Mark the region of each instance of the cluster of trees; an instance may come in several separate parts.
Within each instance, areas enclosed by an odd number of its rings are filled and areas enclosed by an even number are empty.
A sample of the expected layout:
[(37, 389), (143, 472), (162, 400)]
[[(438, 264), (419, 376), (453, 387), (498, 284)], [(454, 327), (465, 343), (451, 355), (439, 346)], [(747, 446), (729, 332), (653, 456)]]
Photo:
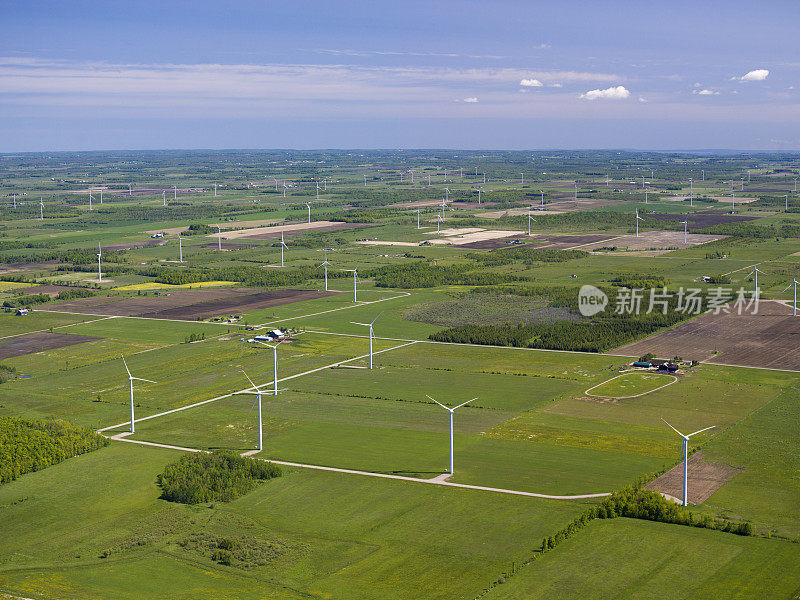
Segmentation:
[[(550, 306), (568, 309), (575, 316), (570, 319), (535, 324), (501, 325), (463, 325), (449, 328), (429, 335), (431, 340), (444, 342), (523, 347), (588, 352), (602, 352), (668, 327), (688, 318), (693, 315), (677, 310), (677, 296), (668, 297), (666, 315), (659, 306), (647, 315), (648, 295), (644, 294), (640, 312), (617, 314), (611, 304), (605, 311), (590, 318), (578, 317), (578, 295), (576, 289), (563, 286), (552, 288), (537, 286), (496, 286), (471, 291), (476, 292), (492, 291), (498, 293), (545, 297)], [(604, 290), (610, 298), (614, 299), (614, 290)]]
[(205, 338), (205, 334), (206, 333), (203, 332), (199, 333), (193, 333), (188, 336), (185, 337), (185, 339), (184, 343), (191, 343), (197, 341), (206, 339)]
[(0, 384), (2, 384), (15, 379), (17, 374), (16, 370), (13, 366), (7, 365), (0, 363)]
[(0, 417), (0, 484), (12, 481), (23, 474), (39, 470), (58, 463), (68, 458), (101, 448), (109, 444), (108, 440), (89, 429), (77, 426), (65, 421), (41, 421), (10, 417)]
[[(54, 299), (48, 294), (24, 294), (14, 298), (5, 300), (2, 305), (7, 308), (14, 308), (24, 306), (30, 306), (49, 302)], [(56, 295), (55, 300), (69, 300), (77, 298), (93, 297), (97, 292), (83, 288), (73, 288), (75, 289), (63, 290)]]
[(219, 501), (228, 502), (249, 492), (259, 483), (283, 475), (280, 467), (271, 463), (241, 456), (231, 451), (217, 450), (210, 453), (195, 453), (183, 456), (177, 461), (167, 465), (164, 471), (157, 476), (157, 481), (162, 490), (162, 498), (169, 501), (190, 504)]
[(510, 264), (516, 260), (520, 260), (528, 266), (538, 262), (558, 263), (585, 257), (590, 253), (578, 250), (540, 249), (529, 247), (521, 246), (496, 249), (486, 253), (469, 253), (465, 257), (480, 263), (484, 266), (497, 266)]
[(374, 279), (376, 286), (409, 289), (437, 287), (443, 285), (494, 285), (524, 280), (526, 279), (507, 274), (470, 271), (474, 268), (469, 265), (457, 265), (443, 266), (433, 265), (421, 261), (416, 263), (387, 265), (364, 272), (364, 276)]
[(208, 225), (201, 223), (194, 223), (189, 226), (187, 230), (181, 232), (181, 236), (205, 235), (218, 232), (217, 230)]
[(621, 273), (608, 280), (613, 286), (633, 288), (642, 288), (665, 287), (670, 281), (665, 277), (653, 274), (646, 274), (631, 272), (629, 273)]

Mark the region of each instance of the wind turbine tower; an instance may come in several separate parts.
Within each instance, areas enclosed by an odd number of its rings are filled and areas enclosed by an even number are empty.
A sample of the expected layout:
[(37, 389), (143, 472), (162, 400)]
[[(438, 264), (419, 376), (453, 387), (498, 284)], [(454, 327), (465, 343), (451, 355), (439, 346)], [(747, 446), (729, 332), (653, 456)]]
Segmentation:
[(450, 445), (449, 470), (451, 476), (454, 472), (454, 439), (453, 416), (455, 410), (477, 399), (477, 397), (462, 403), (452, 408), (446, 406), (430, 396), (426, 394), (425, 396), (449, 412)]
[(135, 380), (147, 382), (155, 384), (157, 382), (132, 376), (132, 375), (123, 356), (121, 356), (128, 376), (128, 382), (130, 389), (130, 432), (135, 433), (134, 399), (133, 382)]
[(369, 323), (351, 322), (353, 324), (369, 327), (369, 369), (373, 369), (373, 343), (374, 335), (373, 326), (376, 320), (380, 317), (381, 312), (373, 321)]
[(682, 505), (687, 507), (688, 503), (687, 491), (688, 483), (688, 444), (689, 438), (695, 435), (713, 428), (716, 426), (710, 426), (687, 435), (683, 434), (662, 418), (662, 419), (666, 424), (683, 438), (683, 453), (684, 459), (683, 463), (684, 468), (683, 479), (683, 498)]

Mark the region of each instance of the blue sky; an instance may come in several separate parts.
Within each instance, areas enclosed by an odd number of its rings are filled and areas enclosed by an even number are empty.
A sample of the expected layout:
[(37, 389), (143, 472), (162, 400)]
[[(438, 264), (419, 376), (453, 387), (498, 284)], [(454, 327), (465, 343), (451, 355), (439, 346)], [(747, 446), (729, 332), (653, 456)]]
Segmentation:
[(796, 28), (800, 2), (677, 1), (660, 3), (609, 1), (510, 2), (434, 1), (178, 2), (0, 1), (0, 151), (189, 148), (590, 148), (800, 150), (800, 52)]

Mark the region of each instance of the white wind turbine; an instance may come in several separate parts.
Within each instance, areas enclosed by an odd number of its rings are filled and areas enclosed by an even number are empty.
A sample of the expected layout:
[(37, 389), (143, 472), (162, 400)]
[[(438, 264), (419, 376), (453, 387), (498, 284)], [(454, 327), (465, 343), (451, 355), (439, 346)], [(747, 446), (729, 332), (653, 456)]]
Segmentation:
[(477, 399), (477, 397), (451, 408), (439, 402), (427, 394), (425, 396), (449, 412), (450, 440), (450, 449), (449, 472), (451, 476), (454, 471), (454, 444), (453, 415), (455, 410)]
[(797, 281), (793, 273), (793, 281), (783, 290), (784, 292), (790, 288), (790, 286), (794, 288), (793, 311), (793, 316), (797, 316), (797, 286), (800, 285), (800, 282)]
[(528, 215), (528, 236), (531, 236), (531, 222), (536, 220), (532, 217), (531, 213), (531, 209), (529, 205), (527, 217)]
[(754, 276), (754, 297), (759, 297), (758, 275), (759, 273), (764, 274), (764, 272), (759, 270), (755, 262), (754, 267), (752, 272), (747, 275), (750, 276)]
[(43, 220), (43, 198), (40, 198), (40, 220)]
[(326, 247), (324, 250), (324, 260), (319, 266), (324, 266), (324, 273), (325, 291), (328, 291), (328, 265), (330, 264), (327, 258), (327, 253), (328, 249)]
[(177, 187), (175, 184), (174, 189), (174, 199), (177, 200)]
[(691, 178), (689, 179), (690, 185), (690, 206), (693, 206), (693, 179)]
[(149, 380), (132, 376), (130, 372), (126, 362), (123, 355), (121, 356), (128, 376), (128, 382), (130, 389), (130, 432), (135, 434), (135, 429), (134, 406), (133, 380), (143, 381), (155, 384), (156, 382)]
[(636, 209), (635, 221), (636, 223), (636, 237), (639, 237), (639, 221), (644, 219), (638, 215), (638, 209)]
[(218, 224), (217, 226), (218, 230), (218, 251), (221, 251), (221, 228)]
[(541, 200), (541, 207), (544, 207), (544, 194), (543, 190), (540, 190)]
[(182, 254), (182, 237), (179, 233), (179, 238), (178, 236), (179, 242), (179, 262), (183, 263)]
[[(257, 398), (253, 404), (257, 403), (258, 409), (258, 444), (257, 448), (259, 452), (263, 450), (263, 433), (262, 410), (262, 393), (260, 389), (249, 377), (243, 369), (241, 373), (243, 373), (253, 387), (246, 390), (235, 392), (237, 394), (248, 394), (257, 395)], [(250, 410), (252, 412), (252, 405)], [(251, 391), (253, 389), (256, 391)]]
[(307, 212), (308, 214), (307, 219), (307, 223), (311, 224), (311, 210), (310, 203), (308, 202), (306, 203), (307, 207)]
[(417, 223), (417, 229), (420, 229), (420, 209), (418, 208), (416, 209)]
[(373, 369), (373, 341), (374, 337), (373, 326), (375, 322), (380, 316), (383, 313), (379, 313), (371, 323), (350, 322), (353, 324), (369, 327), (369, 369)]
[(277, 347), (286, 340), (282, 340), (273, 345), (268, 344), (264, 342), (258, 341), (257, 343), (268, 347), (273, 350), (273, 370), (274, 374), (273, 379), (273, 395), (278, 396), (278, 372), (277, 351)]
[(716, 427), (714, 426), (710, 426), (687, 435), (683, 434), (662, 418), (662, 419), (666, 424), (683, 438), (684, 474), (683, 475), (683, 507), (688, 505), (687, 487), (688, 485), (688, 444), (689, 438), (699, 433), (700, 433)]
[(684, 225), (684, 242), (686, 245), (687, 241), (687, 237), (688, 221), (688, 213), (686, 219), (686, 220), (679, 223), (685, 224)]
[(162, 190), (162, 206), (166, 206), (166, 190)]
[(354, 296), (353, 303), (357, 302), (357, 284), (358, 278), (357, 271), (357, 267), (353, 269), (342, 269), (342, 271), (347, 272), (353, 272), (353, 286)]
[(284, 249), (288, 247), (285, 242), (284, 239), (284, 233), (282, 229), (281, 234), (280, 246), (281, 250), (281, 267), (284, 267)]
[(93, 209), (92, 200), (93, 202), (92, 190), (93, 189), (89, 188), (89, 210), (93, 210)]

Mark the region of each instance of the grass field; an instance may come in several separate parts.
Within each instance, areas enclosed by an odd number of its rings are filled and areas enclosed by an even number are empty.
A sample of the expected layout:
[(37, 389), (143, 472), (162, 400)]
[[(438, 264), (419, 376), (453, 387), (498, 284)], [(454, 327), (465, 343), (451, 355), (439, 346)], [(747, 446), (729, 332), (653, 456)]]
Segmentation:
[(677, 378), (669, 375), (660, 375), (645, 373), (627, 373), (614, 377), (585, 391), (587, 395), (613, 399), (631, 398), (644, 395), (677, 382)]
[[(316, 595), (344, 598), (387, 598), (407, 597), (446, 598), (470, 596), (513, 558), (523, 559), (534, 540), (565, 523), (576, 510), (576, 504), (506, 496), (466, 490), (435, 489), (424, 485), (305, 471), (290, 471), (229, 505), (187, 507), (161, 501), (153, 476), (177, 453), (117, 443), (111, 447), (66, 462), (0, 488), (0, 504), (6, 517), (0, 525), (2, 554), (0, 582), (4, 590), (17, 594), (85, 598), (187, 598), (225, 587), (224, 594), (238, 598), (264, 597), (299, 598)], [(199, 554), (184, 550), (178, 543), (191, 534), (222, 534), (232, 537), (247, 536), (274, 545), (276, 557), (268, 565), (247, 571), (221, 567)], [(405, 587), (412, 578), (415, 582), (413, 591)]]
[(624, 519), (594, 521), (579, 535), (564, 542), (495, 588), (484, 597), (491, 600), (552, 599), (584, 598), (589, 599), (621, 598), (642, 599), (665, 597), (676, 599), (729, 598), (756, 600), (760, 598), (781, 599), (794, 598), (800, 587), (800, 546), (793, 543), (747, 538), (711, 531), (680, 526)]

